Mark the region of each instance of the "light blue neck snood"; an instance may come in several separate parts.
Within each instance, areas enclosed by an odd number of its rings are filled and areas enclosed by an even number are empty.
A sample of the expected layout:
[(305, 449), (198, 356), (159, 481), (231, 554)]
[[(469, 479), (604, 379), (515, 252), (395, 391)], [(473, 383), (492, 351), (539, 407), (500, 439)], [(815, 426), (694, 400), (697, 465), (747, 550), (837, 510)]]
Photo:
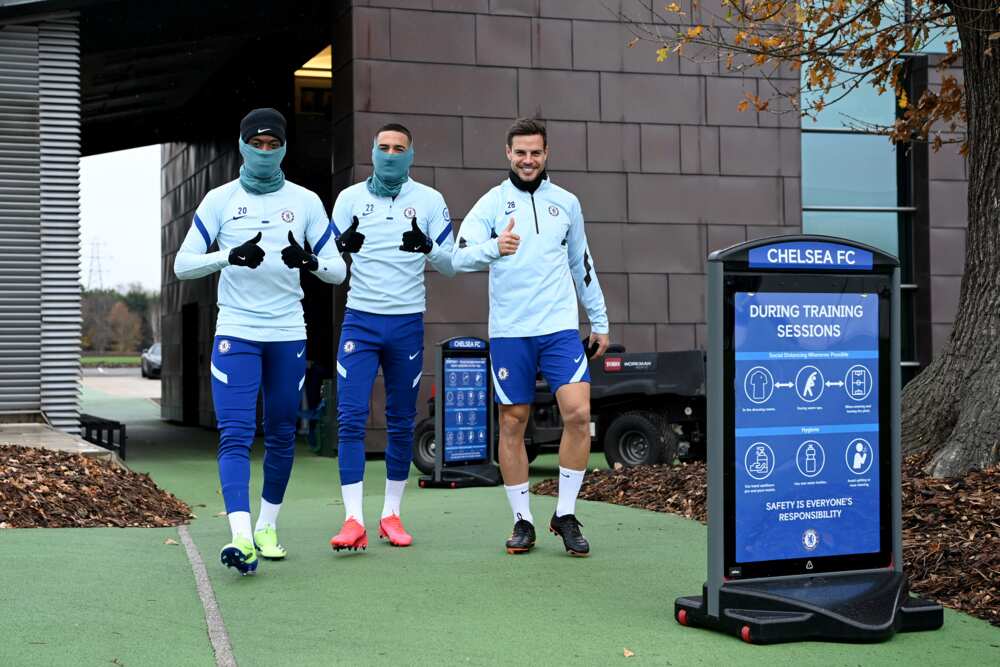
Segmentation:
[(408, 174), (414, 158), (414, 153), (412, 145), (403, 153), (390, 154), (380, 150), (376, 141), (373, 145), (372, 154), (372, 160), (374, 167), (372, 175), (367, 179), (367, 188), (374, 195), (384, 197), (394, 197), (398, 195), (402, 186), (409, 178)]
[(239, 149), (243, 159), (243, 164), (240, 169), (240, 184), (247, 191), (254, 194), (265, 194), (277, 191), (283, 187), (285, 178), (280, 166), (286, 152), (286, 145), (282, 145), (278, 150), (263, 150), (255, 148), (245, 143), (241, 138), (239, 142)]

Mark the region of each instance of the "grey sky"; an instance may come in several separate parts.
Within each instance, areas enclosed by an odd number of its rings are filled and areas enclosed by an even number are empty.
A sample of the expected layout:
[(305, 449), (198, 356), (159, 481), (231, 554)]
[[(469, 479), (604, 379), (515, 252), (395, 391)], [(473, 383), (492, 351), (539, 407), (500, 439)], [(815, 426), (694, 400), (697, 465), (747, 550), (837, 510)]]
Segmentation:
[(156, 145), (82, 158), (80, 163), (81, 185), (81, 284), (95, 289), (99, 286), (97, 270), (91, 271), (94, 242), (99, 244), (100, 264), (104, 288), (111, 288), (139, 282), (148, 290), (159, 291), (161, 278), (160, 213), (160, 147)]

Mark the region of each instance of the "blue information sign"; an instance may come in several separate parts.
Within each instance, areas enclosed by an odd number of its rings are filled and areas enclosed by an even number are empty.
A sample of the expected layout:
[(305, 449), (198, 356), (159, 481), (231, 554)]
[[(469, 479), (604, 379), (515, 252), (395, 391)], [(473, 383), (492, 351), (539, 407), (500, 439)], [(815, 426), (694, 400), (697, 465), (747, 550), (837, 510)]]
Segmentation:
[(736, 292), (734, 305), (735, 393), (735, 554), (738, 563), (873, 553), (880, 551), (879, 481), (878, 300), (877, 294)]
[(873, 254), (862, 249), (834, 243), (815, 241), (795, 241), (770, 244), (750, 249), (748, 255), (748, 263), (751, 268), (782, 269), (802, 269), (871, 270), (873, 265)]
[(444, 463), (452, 463), (471, 461), (483, 461), (488, 459), (488, 416), (487, 357), (449, 357), (444, 359), (443, 397), (444, 415), (443, 433), (444, 441)]

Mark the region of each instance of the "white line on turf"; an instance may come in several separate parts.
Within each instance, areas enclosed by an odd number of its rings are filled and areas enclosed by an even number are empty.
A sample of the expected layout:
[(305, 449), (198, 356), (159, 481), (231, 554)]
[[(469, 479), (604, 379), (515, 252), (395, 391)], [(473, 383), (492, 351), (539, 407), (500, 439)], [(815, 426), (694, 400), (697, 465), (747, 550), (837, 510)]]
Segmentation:
[(230, 640), (221, 615), (209, 578), (199, 551), (190, 536), (187, 526), (180, 526), (179, 533), (195, 576), (198, 593), (203, 606), (209, 635), (216, 661), (217, 667), (237, 667), (237, 663), (233, 654)]

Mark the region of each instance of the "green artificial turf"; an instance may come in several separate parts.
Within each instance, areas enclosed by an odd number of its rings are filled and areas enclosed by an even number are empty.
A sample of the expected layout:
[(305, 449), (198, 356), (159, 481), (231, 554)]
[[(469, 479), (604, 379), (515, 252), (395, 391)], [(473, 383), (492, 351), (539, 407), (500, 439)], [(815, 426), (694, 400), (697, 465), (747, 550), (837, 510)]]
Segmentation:
[[(214, 661), (191, 569), (176, 529), (87, 528), (83, 529), (0, 529), (2, 564), (0, 575), (0, 607), (3, 611), (0, 633), (0, 664), (20, 667), (67, 665), (214, 665)], [(165, 544), (169, 538), (178, 544)]]
[[(335, 459), (319, 458), (300, 446), (278, 531), (290, 555), (283, 562), (262, 562), (257, 576), (240, 577), (218, 564), (217, 551), (230, 537), (216, 474), (214, 432), (159, 423), (137, 400), (113, 399), (90, 391), (84, 399), (101, 403), (106, 418), (136, 417), (129, 425), (130, 467), (150, 473), (159, 484), (189, 502), (198, 516), (189, 529), (204, 558), (239, 665), (262, 665), (603, 665), (625, 659), (625, 648), (634, 653), (627, 664), (684, 665), (790, 665), (1000, 664), (1000, 629), (949, 610), (939, 632), (903, 634), (881, 644), (807, 643), (752, 647), (732, 637), (678, 625), (671, 616), (675, 597), (700, 593), (705, 573), (706, 527), (671, 515), (581, 500), (577, 511), (594, 551), (589, 559), (566, 556), (558, 539), (544, 531), (556, 498), (532, 496), (539, 546), (526, 556), (508, 556), (502, 547), (513, 523), (502, 487), (425, 491), (411, 482), (403, 502), (403, 519), (416, 540), (411, 548), (393, 548), (376, 538), (384, 483), (384, 461), (368, 461), (365, 510), (371, 544), (367, 552), (334, 554), (327, 543), (343, 519)], [(30, 641), (55, 641), (80, 664), (107, 664), (117, 652), (124, 664), (163, 665), (207, 664), (212, 659), (195, 585), (181, 547), (162, 546), (165, 530), (90, 530), (0, 531), (0, 545), (18, 580), (10, 600), (32, 600), (16, 607), (16, 641), (6, 643), (0, 664), (30, 664), (51, 647)], [(60, 568), (35, 563), (34, 553), (76, 552), (78, 545), (84, 552)], [(555, 455), (544, 455), (532, 467), (533, 480), (557, 475)], [(252, 498), (260, 493), (262, 444), (254, 449)], [(123, 556), (116, 565), (101, 557), (113, 553)], [(79, 626), (55, 626), (55, 619), (69, 619)], [(118, 642), (109, 632), (136, 633)], [(95, 601), (81, 611), (81, 601)]]

